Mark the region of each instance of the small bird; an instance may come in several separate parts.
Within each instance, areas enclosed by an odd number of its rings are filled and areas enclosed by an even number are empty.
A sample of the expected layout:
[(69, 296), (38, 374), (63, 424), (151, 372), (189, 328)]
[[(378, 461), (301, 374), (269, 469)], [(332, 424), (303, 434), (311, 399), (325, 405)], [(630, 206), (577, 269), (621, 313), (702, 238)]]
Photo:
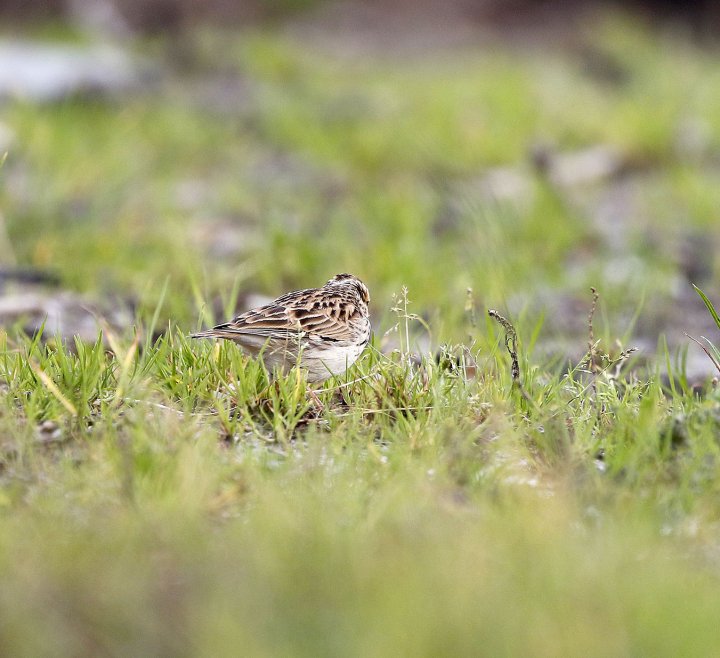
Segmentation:
[(277, 368), (285, 372), (296, 365), (307, 370), (309, 383), (323, 382), (333, 375), (341, 375), (355, 362), (369, 342), (371, 333), (368, 305), (370, 298), (368, 288), (355, 276), (344, 273), (336, 275), (321, 287), (294, 291), (283, 295), (268, 304), (250, 310), (225, 323), (208, 330), (193, 334), (193, 338), (223, 338), (236, 342), (251, 356), (260, 358), (271, 372)]

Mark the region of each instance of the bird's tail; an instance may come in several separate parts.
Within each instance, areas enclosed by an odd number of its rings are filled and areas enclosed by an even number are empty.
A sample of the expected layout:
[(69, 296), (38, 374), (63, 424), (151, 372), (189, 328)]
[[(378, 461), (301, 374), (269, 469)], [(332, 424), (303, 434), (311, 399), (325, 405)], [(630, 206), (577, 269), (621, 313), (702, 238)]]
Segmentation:
[(210, 338), (219, 337), (218, 332), (213, 329), (208, 329), (210, 330), (206, 330), (199, 332), (190, 334), (189, 337), (192, 338)]
[(226, 328), (226, 325), (219, 325), (219, 326), (196, 333), (190, 334), (190, 338), (222, 338), (237, 341), (240, 335), (242, 335), (241, 332), (236, 331)]

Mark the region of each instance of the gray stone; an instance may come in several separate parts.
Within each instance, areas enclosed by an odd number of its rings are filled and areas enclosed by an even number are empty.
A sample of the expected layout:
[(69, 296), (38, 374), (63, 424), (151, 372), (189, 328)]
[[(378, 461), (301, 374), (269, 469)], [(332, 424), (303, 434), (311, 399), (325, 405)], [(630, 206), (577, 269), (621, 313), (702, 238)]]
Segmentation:
[(62, 44), (49, 44), (19, 40), (0, 40), (0, 99), (16, 99), (39, 103), (56, 101), (76, 94), (91, 93), (105, 93), (125, 90), (139, 83), (140, 77), (137, 67), (128, 54), (116, 47), (101, 45), (77, 46)]

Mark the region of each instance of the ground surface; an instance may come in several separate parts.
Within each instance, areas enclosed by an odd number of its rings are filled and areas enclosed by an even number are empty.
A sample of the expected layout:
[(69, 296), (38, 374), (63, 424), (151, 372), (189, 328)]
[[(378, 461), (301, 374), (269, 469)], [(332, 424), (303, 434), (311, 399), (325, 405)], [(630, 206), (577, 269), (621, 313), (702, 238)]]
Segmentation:
[[(364, 34), (344, 16), (325, 11), (274, 27), (233, 35), (203, 29), (177, 40), (133, 44), (145, 73), (132, 89), (47, 103), (15, 100), (2, 106), (8, 156), (1, 172), (2, 262), (57, 274), (60, 288), (5, 282), (0, 431), (0, 652), (4, 655), (615, 655), (716, 655), (720, 609), (720, 396), (709, 382), (714, 366), (683, 334), (717, 336), (717, 328), (690, 283), (716, 291), (720, 85), (715, 52), (695, 47), (680, 34), (647, 29), (623, 16), (586, 16), (562, 42), (457, 25), (417, 25), (396, 39), (366, 19)], [(321, 283), (342, 270), (360, 275), (373, 293), (374, 347), (346, 377), (325, 384), (322, 412), (309, 402), (300, 372), (271, 384), (259, 364), (247, 361), (231, 346), (189, 341), (185, 335), (265, 296)], [(511, 318), (519, 333), (522, 392), (512, 386), (502, 329), (485, 316), (491, 306)], [(72, 342), (94, 315), (104, 318), (102, 337)], [(600, 292), (588, 360), (590, 285)], [(46, 314), (53, 327), (42, 340), (24, 337)], [(87, 38), (55, 29), (45, 31), (80, 44)]]

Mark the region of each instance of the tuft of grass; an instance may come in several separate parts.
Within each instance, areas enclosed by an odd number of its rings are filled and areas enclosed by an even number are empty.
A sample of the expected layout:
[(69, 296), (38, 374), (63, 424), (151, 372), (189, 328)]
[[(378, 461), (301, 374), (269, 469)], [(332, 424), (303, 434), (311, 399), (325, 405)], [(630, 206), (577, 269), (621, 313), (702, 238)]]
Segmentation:
[[(688, 336), (701, 347), (720, 374), (720, 351), (715, 344), (706, 338), (702, 337), (704, 343), (698, 340)], [(693, 284), (693, 287), (701, 298), (719, 330), (720, 328), (720, 318), (712, 303), (702, 290)]]

